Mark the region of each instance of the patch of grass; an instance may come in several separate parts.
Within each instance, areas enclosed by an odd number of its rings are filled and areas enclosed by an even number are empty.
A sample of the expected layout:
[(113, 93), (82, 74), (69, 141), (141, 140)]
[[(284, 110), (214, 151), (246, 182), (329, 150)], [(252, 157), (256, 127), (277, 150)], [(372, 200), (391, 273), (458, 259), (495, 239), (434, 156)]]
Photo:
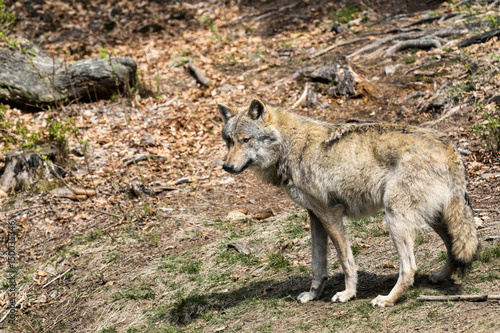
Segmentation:
[(415, 243), (417, 246), (421, 245), (426, 241), (423, 234), (421, 233), (417, 234), (417, 235), (415, 239)]
[(116, 326), (111, 326), (109, 327), (104, 328), (99, 332), (104, 333), (113, 333), (118, 332)]
[(275, 253), (269, 253), (267, 256), (267, 262), (269, 266), (270, 267), (275, 270), (280, 271), (278, 270), (283, 270), (287, 271), (291, 270), (291, 264), (289, 259), (284, 256), (282, 252), (279, 252)]
[(496, 106), (494, 111), (486, 111), (483, 105), (479, 105), (478, 108), (484, 110), (482, 116), (482, 121), (479, 123), (473, 125), (472, 128), (473, 132), (478, 133), (481, 137), (486, 143), (489, 149), (496, 155), (498, 155), (500, 151), (500, 107)]
[(171, 60), (170, 65), (170, 67), (174, 68), (181, 67), (193, 61), (194, 60), (190, 57), (179, 56)]
[(332, 16), (332, 18), (333, 22), (337, 22), (343, 24), (345, 24), (355, 19), (357, 15), (360, 11), (361, 10), (357, 8), (352, 6), (347, 6), (343, 8), (336, 11)]
[(252, 254), (245, 254), (232, 250), (228, 250), (220, 253), (216, 259), (217, 264), (223, 263), (231, 265), (237, 264), (237, 263), (242, 265), (249, 266), (255, 266), (260, 264), (260, 259)]
[(271, 333), (273, 332), (271, 324), (265, 323), (267, 324), (264, 324), (255, 328), (255, 332), (266, 333)]
[(186, 262), (180, 267), (180, 271), (181, 273), (192, 274), (192, 275), (197, 274), (201, 271), (200, 270), (202, 262), (201, 260), (193, 260), (195, 261), (190, 261)]
[(253, 235), (256, 231), (256, 229), (252, 228), (249, 229), (241, 232), (237, 232), (233, 230), (231, 230), (231, 234), (227, 237), (227, 240), (236, 239), (246, 237)]
[(152, 289), (151, 286), (143, 284), (144, 285), (134, 287), (130, 287), (125, 291), (121, 292), (117, 292), (112, 295), (112, 299), (115, 301), (122, 299), (139, 300), (144, 299), (142, 300), (153, 299), (155, 298), (155, 293)]
[(103, 234), (101, 229), (98, 229), (90, 231), (90, 233), (86, 236), (85, 240), (88, 242), (93, 242), (101, 239), (103, 235)]
[(479, 254), (477, 258), (479, 262), (486, 263), (491, 261), (494, 259), (500, 258), (500, 243), (497, 245), (485, 248)]
[(489, 15), (488, 18), (487, 18), (490, 24), (491, 29), (496, 29), (500, 27), (500, 21), (493, 15)]
[(417, 59), (416, 55), (410, 55), (412, 56), (403, 57), (402, 59), (405, 64), (410, 64), (414, 63)]
[(361, 316), (363, 318), (367, 320), (370, 318), (370, 314), (373, 310), (370, 299), (366, 301), (363, 301), (359, 302), (356, 306), (356, 310)]
[(109, 253), (108, 254), (106, 259), (104, 259), (104, 263), (112, 263), (118, 260), (121, 256), (121, 254), (117, 252), (113, 251)]
[(487, 275), (479, 277), (479, 280), (482, 282), (491, 282), (497, 279), (500, 279), (500, 276), (494, 273), (491, 272), (487, 274)]
[(358, 246), (354, 244), (352, 244), (351, 247), (352, 252), (354, 257), (357, 257), (359, 255), (360, 251)]
[(308, 220), (308, 215), (307, 211), (303, 210), (303, 211), (296, 212), (292, 214), (285, 219), (284, 232), (288, 237), (292, 238), (300, 238), (304, 237), (307, 233), (304, 227), (305, 222)]
[(443, 251), (441, 251), (438, 256), (438, 260), (441, 261), (446, 261), (448, 257), (447, 256), (447, 252)]

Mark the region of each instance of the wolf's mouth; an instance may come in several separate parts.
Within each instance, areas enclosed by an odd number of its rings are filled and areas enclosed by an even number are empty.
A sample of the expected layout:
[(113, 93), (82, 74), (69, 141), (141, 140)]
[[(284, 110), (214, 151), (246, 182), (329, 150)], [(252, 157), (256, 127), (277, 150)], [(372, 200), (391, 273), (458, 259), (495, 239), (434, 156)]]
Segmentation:
[(224, 164), (223, 169), (228, 172), (232, 174), (238, 174), (242, 172), (250, 166), (253, 162), (252, 158), (251, 160), (250, 158), (243, 167), (239, 169), (235, 169), (234, 165), (230, 164)]

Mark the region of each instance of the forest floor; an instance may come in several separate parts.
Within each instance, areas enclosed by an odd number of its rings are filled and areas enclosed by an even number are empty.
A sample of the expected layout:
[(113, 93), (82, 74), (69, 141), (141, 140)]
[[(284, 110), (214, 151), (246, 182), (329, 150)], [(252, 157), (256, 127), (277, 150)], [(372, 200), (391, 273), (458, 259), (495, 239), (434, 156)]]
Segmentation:
[[(11, 34), (19, 40), (38, 44), (52, 56), (69, 62), (90, 57), (133, 57), (138, 63), (139, 86), (127, 95), (117, 94), (110, 100), (72, 103), (30, 113), (15, 107), (2, 107), (2, 124), (9, 123), (14, 140), (0, 139), (0, 149), (16, 149), (30, 142), (29, 132), (44, 136), (50, 127), (67, 140), (69, 151), (65, 172), (52, 179), (42, 179), (24, 192), (0, 193), (1, 238), (6, 245), (9, 233), (7, 221), (15, 223), (16, 306), (15, 324), (7, 322), (8, 304), (7, 255), (1, 257), (0, 330), (31, 332), (341, 332), (360, 331), (491, 332), (500, 330), (500, 307), (498, 301), (476, 302), (430, 302), (417, 300), (419, 295), (500, 294), (500, 244), (490, 236), (500, 236), (500, 138), (500, 42), (498, 37), (465, 47), (457, 45), (468, 38), (500, 27), (498, 1), (427, 2), (425, 6), (416, 1), (366, 1), (358, 8), (317, 0), (241, 1), (20, 1), (4, 1), (17, 18)], [(469, 274), (435, 286), (427, 281), (429, 274), (442, 266), (446, 257), (444, 245), (433, 231), (419, 231), (416, 241), (417, 273), (414, 284), (393, 308), (371, 308), (370, 301), (379, 294), (387, 294), (398, 279), (398, 257), (383, 221), (383, 213), (350, 222), (347, 228), (359, 268), (358, 298), (346, 303), (330, 303), (331, 297), (343, 287), (344, 279), (334, 251), (329, 251), (329, 279), (323, 296), (317, 301), (299, 305), (295, 296), (308, 289), (311, 281), (309, 224), (306, 212), (290, 200), (283, 191), (263, 183), (248, 171), (234, 177), (221, 169), (226, 147), (220, 136), (222, 122), (216, 103), (245, 107), (253, 98), (308, 116), (333, 122), (375, 121), (432, 127), (449, 135), (460, 150), (467, 169), (468, 191), (475, 212), (482, 249)], [(334, 84), (311, 82), (311, 72), (328, 64), (348, 65), (356, 73), (355, 92), (348, 95), (330, 93)], [(435, 47), (424, 49), (413, 46), (393, 52), (383, 38), (405, 34), (435, 39)], [(211, 83), (207, 88), (197, 83), (185, 68), (187, 62), (196, 65)], [(68, 194), (68, 188), (88, 189), (87, 195)]]

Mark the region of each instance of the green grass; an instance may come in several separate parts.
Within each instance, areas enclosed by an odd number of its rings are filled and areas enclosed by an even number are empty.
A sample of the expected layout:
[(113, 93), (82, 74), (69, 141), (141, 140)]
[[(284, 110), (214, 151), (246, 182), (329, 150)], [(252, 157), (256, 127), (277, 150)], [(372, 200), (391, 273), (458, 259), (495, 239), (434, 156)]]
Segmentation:
[(345, 24), (355, 19), (356, 13), (357, 15), (360, 11), (361, 10), (357, 8), (352, 6), (347, 6), (343, 8), (336, 11), (332, 16), (332, 20), (335, 22), (342, 23), (340, 24)]
[(481, 262), (483, 263), (487, 263), (493, 260), (494, 259), (500, 258), (500, 243), (497, 245), (485, 248), (480, 252), (477, 259)]
[(267, 262), (269, 266), (270, 267), (274, 270), (278, 271), (283, 270), (287, 271), (291, 270), (291, 265), (290, 260), (283, 255), (284, 254), (279, 252), (277, 253), (269, 253), (267, 256)]
[(255, 266), (260, 264), (260, 259), (252, 254), (244, 254), (231, 249), (224, 251), (220, 252), (216, 259), (217, 264), (222, 264), (231, 265), (240, 264), (246, 266)]
[(201, 260), (197, 260), (193, 261), (186, 262), (180, 267), (180, 271), (181, 273), (192, 274), (198, 274), (200, 271), (200, 269), (202, 262)]
[(304, 226), (307, 225), (308, 215), (307, 211), (303, 210), (303, 211), (296, 212), (287, 217), (284, 222), (284, 231), (285, 235), (291, 238), (299, 238), (303, 237), (308, 234)]
[(500, 276), (494, 273), (491, 272), (487, 274), (487, 275), (479, 277), (479, 280), (482, 282), (491, 282), (495, 280), (500, 279)]
[(126, 290), (122, 292), (117, 292), (112, 295), (112, 299), (115, 301), (122, 299), (139, 300), (146, 300), (155, 298), (155, 293), (150, 286), (144, 284), (140, 286), (130, 287)]

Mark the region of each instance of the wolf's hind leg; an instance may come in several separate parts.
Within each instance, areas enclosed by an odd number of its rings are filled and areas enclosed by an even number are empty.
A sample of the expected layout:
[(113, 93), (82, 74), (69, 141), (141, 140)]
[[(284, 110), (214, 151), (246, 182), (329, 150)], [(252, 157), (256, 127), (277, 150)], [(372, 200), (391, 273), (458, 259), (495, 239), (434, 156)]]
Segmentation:
[(433, 283), (437, 283), (441, 282), (450, 278), (454, 272), (456, 268), (454, 263), (452, 259), (451, 248), (452, 244), (451, 237), (445, 227), (446, 226), (442, 226), (443, 222), (439, 220), (440, 225), (432, 225), (433, 228), (443, 241), (446, 247), (448, 256), (445, 264), (440, 271), (435, 272), (430, 275), (429, 280)]
[(317, 216), (311, 211), (309, 211), (312, 240), (312, 260), (313, 280), (311, 286), (310, 291), (301, 293), (296, 299), (302, 303), (305, 303), (311, 300), (317, 299), (323, 291), (326, 282), (328, 278), (327, 271), (327, 246), (328, 238), (327, 233)]
[(387, 296), (379, 295), (370, 303), (375, 307), (382, 307), (393, 306), (396, 301), (408, 287), (412, 285), (414, 280), (414, 275), (417, 269), (413, 252), (414, 240), (414, 224), (411, 218), (403, 216), (402, 214), (396, 214), (391, 210), (386, 210), (386, 221), (392, 238), (399, 256), (400, 263), (399, 266), (399, 276), (396, 284)]

